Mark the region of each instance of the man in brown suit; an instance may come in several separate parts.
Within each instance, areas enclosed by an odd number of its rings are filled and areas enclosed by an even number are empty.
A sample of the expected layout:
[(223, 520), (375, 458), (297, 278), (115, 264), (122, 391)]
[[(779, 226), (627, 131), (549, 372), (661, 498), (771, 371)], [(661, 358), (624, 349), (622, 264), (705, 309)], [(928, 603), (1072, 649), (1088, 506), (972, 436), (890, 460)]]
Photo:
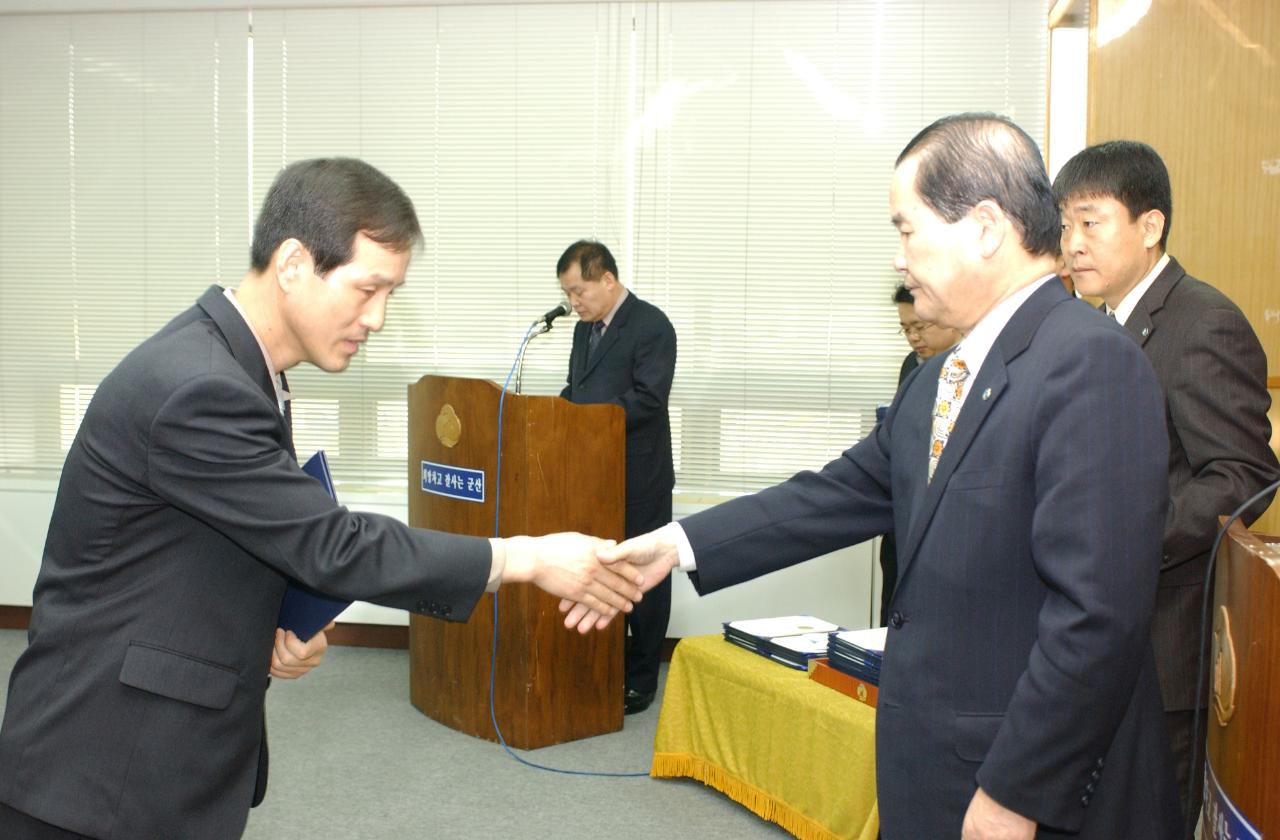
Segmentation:
[[(1152, 632), (1160, 683), (1184, 813), (1189, 789), (1192, 814), (1200, 808), (1203, 768), (1190, 766), (1192, 743), (1199, 741), (1198, 755), (1203, 760), (1206, 716), (1202, 710), (1200, 732), (1192, 731), (1196, 702), (1201, 608), (1209, 554), (1221, 516), (1229, 513), (1280, 475), (1280, 467), (1269, 445), (1267, 366), (1263, 347), (1240, 309), (1217, 289), (1188, 275), (1166, 251), (1171, 219), (1171, 188), (1165, 164), (1149, 145), (1131, 141), (1113, 141), (1089, 147), (1072, 158), (1059, 173), (1053, 187), (1062, 212), (1062, 248), (1070, 274), (1081, 294), (1102, 297), (1104, 311), (1123, 325), (1143, 349), (1154, 368), (1164, 394), (1169, 442), (1169, 508), (1163, 543), (1163, 560)], [(1242, 516), (1249, 524), (1266, 509), (1270, 496), (1257, 503)]]

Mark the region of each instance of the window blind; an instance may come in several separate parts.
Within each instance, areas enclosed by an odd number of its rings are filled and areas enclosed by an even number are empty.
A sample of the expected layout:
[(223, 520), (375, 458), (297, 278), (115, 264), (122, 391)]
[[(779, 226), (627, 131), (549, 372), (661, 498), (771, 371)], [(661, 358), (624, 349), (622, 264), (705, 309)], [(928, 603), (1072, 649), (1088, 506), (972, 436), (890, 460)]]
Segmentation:
[[(915, 132), (937, 116), (961, 110), (1003, 111), (1042, 140), (1047, 42), (1044, 2), (912, 0), (710, 0), (706, 2), (540, 3), (1, 16), (0, 54), (0, 473), (55, 475), (93, 388), (128, 349), (191, 303), (210, 282), (234, 285), (247, 267), (251, 219), (280, 166), (308, 156), (353, 155), (369, 160), (400, 183), (415, 202), (427, 239), (389, 311), (386, 327), (341, 376), (301, 367), (290, 373), (299, 455), (324, 447), (340, 480), (404, 492), (407, 384), (430, 372), (504, 380), (527, 325), (561, 298), (553, 266), (564, 246), (583, 236), (606, 241), (619, 260), (623, 283), (667, 312), (679, 335), (679, 355), (672, 401), (678, 492), (717, 495), (749, 491), (826, 462), (871, 429), (876, 405), (891, 399), (905, 346), (890, 300), (896, 239), (885, 209), (894, 156)], [(524, 393), (558, 394), (567, 365), (571, 320), (533, 342), (525, 365)]]

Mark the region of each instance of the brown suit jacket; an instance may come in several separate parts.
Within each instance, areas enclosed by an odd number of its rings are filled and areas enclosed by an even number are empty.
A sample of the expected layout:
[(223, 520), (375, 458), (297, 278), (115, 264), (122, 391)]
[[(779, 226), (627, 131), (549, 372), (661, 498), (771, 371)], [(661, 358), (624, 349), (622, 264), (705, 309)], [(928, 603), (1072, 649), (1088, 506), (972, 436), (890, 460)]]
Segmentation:
[[(1167, 712), (1195, 708), (1199, 630), (1206, 569), (1220, 515), (1230, 514), (1238, 505), (1280, 476), (1280, 466), (1269, 444), (1267, 362), (1261, 343), (1240, 309), (1217, 289), (1188, 275), (1172, 257), (1126, 321), (1125, 327), (1140, 344), (1156, 372), (1164, 394), (1169, 442), (1169, 510), (1163, 543), (1163, 561), (1152, 633), (1162, 696)], [(1260, 516), (1271, 500), (1263, 499), (1242, 517), (1248, 523)]]

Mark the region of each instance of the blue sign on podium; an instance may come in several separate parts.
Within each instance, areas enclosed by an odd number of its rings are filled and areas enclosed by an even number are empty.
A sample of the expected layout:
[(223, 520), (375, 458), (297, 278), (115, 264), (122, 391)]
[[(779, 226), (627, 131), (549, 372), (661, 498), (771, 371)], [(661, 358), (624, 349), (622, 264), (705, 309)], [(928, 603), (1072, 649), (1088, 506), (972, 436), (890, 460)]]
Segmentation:
[(1261, 840), (1262, 834), (1252, 826), (1221, 788), (1210, 764), (1206, 761), (1205, 770), (1205, 798), (1203, 814), (1203, 837), (1215, 840)]
[(421, 489), (425, 492), (462, 500), (481, 503), (485, 502), (485, 475), (483, 470), (468, 469), (424, 460), (421, 464)]

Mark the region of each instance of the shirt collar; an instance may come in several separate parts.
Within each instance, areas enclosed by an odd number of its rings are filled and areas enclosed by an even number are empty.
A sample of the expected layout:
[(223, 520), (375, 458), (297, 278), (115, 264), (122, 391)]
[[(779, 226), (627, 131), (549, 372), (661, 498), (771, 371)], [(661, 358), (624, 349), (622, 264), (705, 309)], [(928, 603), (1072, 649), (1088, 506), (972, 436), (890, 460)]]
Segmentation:
[(601, 320), (603, 324), (600, 332), (606, 331), (622, 304), (626, 299), (629, 293), (626, 287), (622, 287), (622, 292), (613, 307), (605, 317)]
[(963, 360), (969, 372), (970, 382), (976, 376), (999, 335), (1017, 311), (1046, 281), (1058, 279), (1056, 274), (1050, 274), (1023, 287), (996, 304), (957, 345), (952, 352), (959, 358)]
[(1141, 299), (1170, 261), (1170, 256), (1166, 253), (1160, 258), (1144, 278), (1132, 289), (1125, 296), (1114, 311), (1107, 307), (1108, 314), (1113, 314), (1118, 323), (1124, 325)]
[(232, 289), (228, 288), (223, 290), (225, 296), (244, 320), (258, 345), (266, 364), (275, 393), (279, 410), (283, 413), (285, 403), (291, 399), (291, 394), (283, 388), (281, 380), (281, 373), (277, 371), (264, 343), (245, 312), (239, 303)]

